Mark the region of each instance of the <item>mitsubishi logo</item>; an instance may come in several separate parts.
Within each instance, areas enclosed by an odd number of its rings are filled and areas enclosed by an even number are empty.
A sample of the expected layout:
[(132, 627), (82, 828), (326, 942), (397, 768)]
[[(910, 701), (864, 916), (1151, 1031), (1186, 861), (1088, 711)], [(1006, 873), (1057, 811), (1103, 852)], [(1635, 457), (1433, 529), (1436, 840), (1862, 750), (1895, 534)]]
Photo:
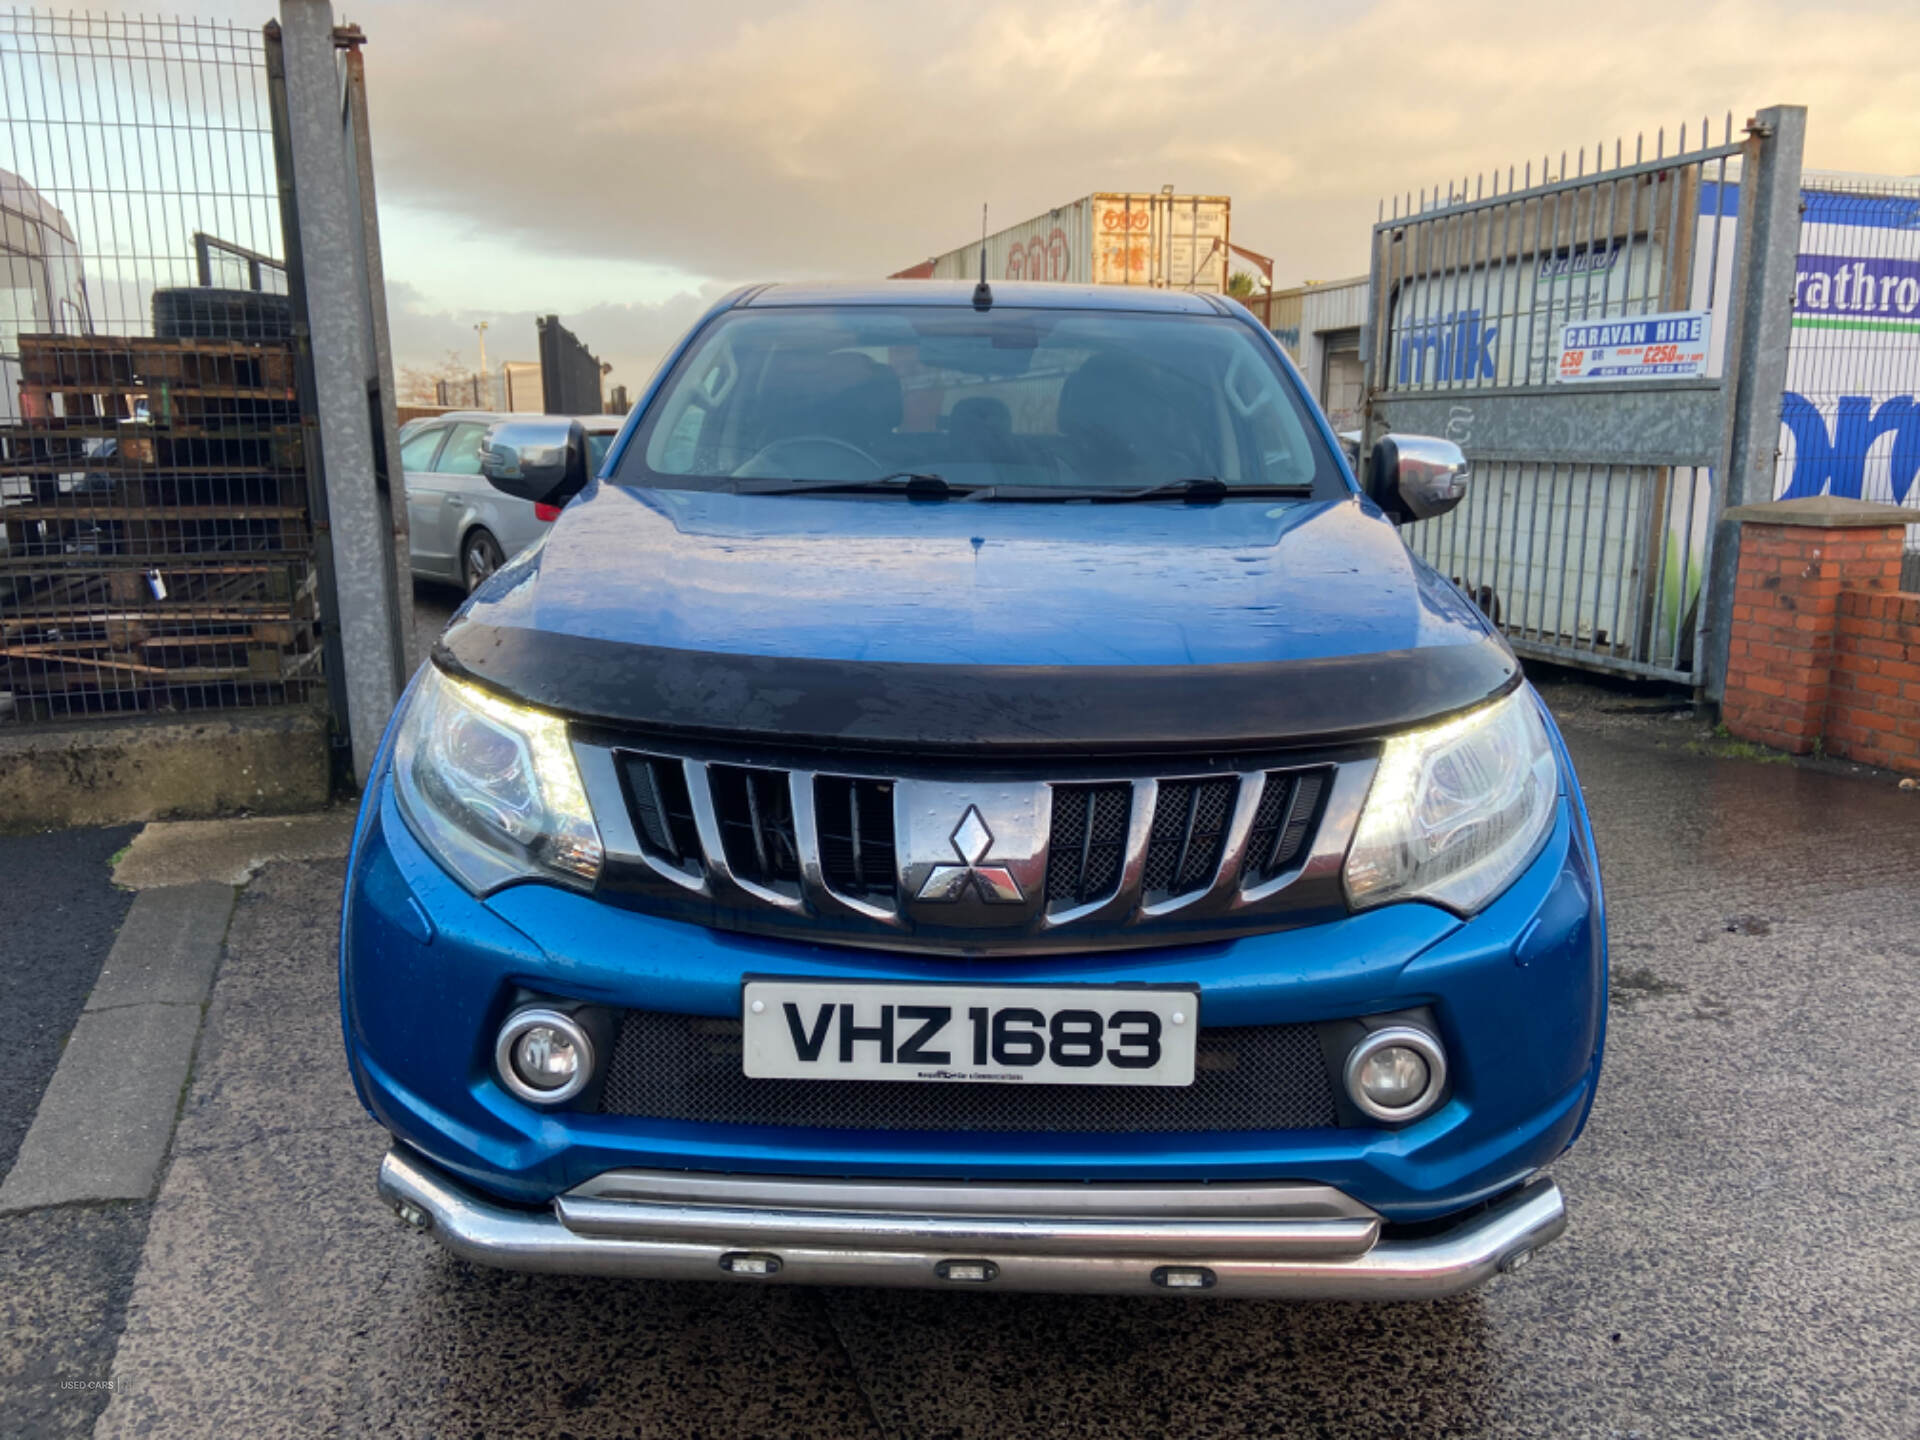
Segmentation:
[(949, 840), (962, 863), (941, 863), (934, 866), (918, 891), (917, 900), (948, 902), (958, 901), (971, 883), (984, 901), (1000, 903), (1019, 903), (1025, 897), (1008, 868), (984, 862), (994, 839), (975, 806), (969, 806), (963, 818)]

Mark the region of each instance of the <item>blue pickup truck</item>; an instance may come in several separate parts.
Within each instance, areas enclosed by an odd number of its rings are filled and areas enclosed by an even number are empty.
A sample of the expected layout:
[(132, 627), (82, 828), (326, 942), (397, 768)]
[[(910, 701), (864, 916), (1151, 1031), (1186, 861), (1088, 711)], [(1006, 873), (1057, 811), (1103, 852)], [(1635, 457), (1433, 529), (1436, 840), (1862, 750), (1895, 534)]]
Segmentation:
[(532, 1270), (782, 1283), (1397, 1299), (1451, 1295), (1522, 1264), (1565, 1228), (1562, 1194), (1543, 1171), (1584, 1126), (1602, 1062), (1606, 953), (1601, 886), (1581, 792), (1556, 728), (1499, 634), (1396, 533), (1457, 503), (1470, 477), (1455, 447), (1419, 436), (1381, 438), (1357, 478), (1281, 349), (1239, 306), (1214, 296), (1114, 288), (912, 284), (747, 288), (714, 306), (670, 356), (597, 469), (576, 424), (512, 421), (489, 434), (482, 471), (503, 492), (565, 509), (546, 535), (477, 590), (411, 683), (372, 769), (346, 880), (340, 969), (346, 1050), (361, 1099), (394, 1138), (379, 1188), (401, 1217), (474, 1262)]

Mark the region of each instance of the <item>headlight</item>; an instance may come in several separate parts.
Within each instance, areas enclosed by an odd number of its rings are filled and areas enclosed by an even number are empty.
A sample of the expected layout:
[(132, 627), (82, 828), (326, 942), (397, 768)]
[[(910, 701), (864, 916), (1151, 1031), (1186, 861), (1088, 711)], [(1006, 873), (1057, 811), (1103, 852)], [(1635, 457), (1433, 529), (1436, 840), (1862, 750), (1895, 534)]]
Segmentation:
[(1392, 737), (1387, 742), (1356, 831), (1345, 869), (1346, 890), (1355, 909), (1406, 899), (1427, 899), (1464, 913), (1474, 911), (1504, 887), (1530, 861), (1553, 823), (1558, 782), (1555, 758), (1530, 687), (1523, 686), (1510, 696), (1450, 722)]
[(394, 774), (403, 810), (418, 836), (469, 888), (482, 894), (514, 879), (532, 877), (590, 884), (600, 872), (603, 850), (562, 718), (503, 700), (428, 665), (420, 677), (394, 745)]

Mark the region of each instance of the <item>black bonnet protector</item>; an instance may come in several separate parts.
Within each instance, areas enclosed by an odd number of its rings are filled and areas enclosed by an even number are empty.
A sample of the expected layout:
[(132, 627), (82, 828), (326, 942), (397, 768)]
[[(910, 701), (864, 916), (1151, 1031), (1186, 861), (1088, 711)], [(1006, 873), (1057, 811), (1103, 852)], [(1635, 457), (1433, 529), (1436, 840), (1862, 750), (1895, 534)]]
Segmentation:
[(1023, 666), (924, 664), (762, 656), (665, 648), (467, 621), (450, 628), (432, 652), (442, 670), (533, 706), (635, 733), (839, 748), (1005, 755), (1119, 752), (1205, 752), (1368, 739), (1464, 710), (1517, 686), (1519, 663), (1497, 638), (1353, 656), (1268, 663), (1148, 666)]

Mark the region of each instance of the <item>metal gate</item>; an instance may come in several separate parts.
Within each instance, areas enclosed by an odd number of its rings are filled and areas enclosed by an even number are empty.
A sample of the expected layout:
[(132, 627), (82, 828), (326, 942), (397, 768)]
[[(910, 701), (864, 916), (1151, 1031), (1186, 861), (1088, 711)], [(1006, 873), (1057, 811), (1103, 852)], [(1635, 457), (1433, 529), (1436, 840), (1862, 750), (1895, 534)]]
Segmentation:
[[(1373, 230), (1363, 432), (1369, 442), (1390, 431), (1448, 436), (1464, 448), (1476, 471), (1466, 502), (1450, 515), (1406, 529), (1409, 546), (1475, 600), (1524, 656), (1685, 683), (1700, 679), (1708, 605), (1702, 601), (1733, 439), (1741, 336), (1748, 314), (1750, 228), (1735, 225), (1738, 177), (1770, 163), (1771, 127), (1760, 123), (1736, 139), (1729, 114), (1714, 144), (1704, 121), (1690, 150), (1687, 128), (1670, 154), (1665, 134), (1613, 148), (1541, 165), (1396, 201)], [(1638, 347), (1631, 363), (1595, 364), (1593, 343), (1687, 339), (1687, 344)]]

